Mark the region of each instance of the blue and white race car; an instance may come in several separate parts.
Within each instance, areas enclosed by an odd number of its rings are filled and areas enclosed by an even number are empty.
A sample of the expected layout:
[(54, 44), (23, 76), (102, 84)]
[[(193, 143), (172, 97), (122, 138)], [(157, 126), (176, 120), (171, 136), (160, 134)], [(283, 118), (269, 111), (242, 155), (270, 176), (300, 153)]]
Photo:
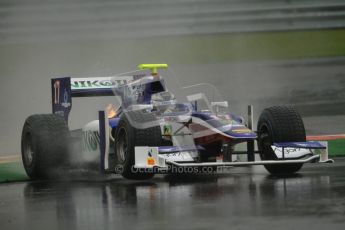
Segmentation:
[[(53, 178), (57, 170), (73, 167), (73, 159), (78, 158), (97, 163), (102, 173), (119, 173), (125, 178), (138, 180), (151, 178), (157, 173), (192, 172), (213, 172), (218, 168), (251, 165), (263, 165), (272, 174), (291, 174), (300, 170), (303, 164), (309, 162), (332, 162), (328, 157), (327, 147), (319, 142), (307, 142), (304, 125), (301, 117), (294, 108), (285, 106), (276, 106), (264, 109), (258, 121), (256, 131), (251, 130), (252, 120), (250, 115), (248, 121), (227, 111), (228, 102), (215, 100), (204, 89), (215, 89), (208, 84), (199, 84), (192, 87), (183, 87), (183, 92), (171, 93), (166, 86), (166, 81), (157, 71), (169, 67), (165, 64), (140, 64), (138, 72), (130, 76), (118, 75), (111, 77), (83, 78), (54, 78), (51, 83), (52, 95), (52, 114), (31, 115), (27, 118), (23, 127), (21, 144), (23, 164), (30, 179)], [(92, 96), (115, 96), (117, 105), (110, 105), (103, 111), (99, 111), (99, 119), (89, 122), (80, 131), (79, 151), (75, 150), (75, 132), (68, 129), (68, 119), (72, 104), (72, 97), (90, 97)], [(241, 143), (247, 143), (247, 151), (235, 151), (235, 146)], [(247, 161), (239, 161), (238, 154), (247, 154)], [(256, 153), (260, 156), (261, 160), (255, 160)], [(183, 103), (178, 102), (177, 97), (182, 98)]]

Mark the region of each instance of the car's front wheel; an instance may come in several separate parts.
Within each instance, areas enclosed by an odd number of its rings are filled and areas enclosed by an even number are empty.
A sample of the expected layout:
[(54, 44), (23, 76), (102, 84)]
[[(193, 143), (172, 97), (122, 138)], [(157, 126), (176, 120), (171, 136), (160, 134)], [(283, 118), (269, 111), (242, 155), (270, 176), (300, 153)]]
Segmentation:
[[(259, 119), (257, 128), (258, 132), (258, 145), (260, 156), (262, 160), (278, 160), (277, 157), (271, 147), (274, 142), (302, 142), (306, 141), (306, 137), (305, 130), (302, 118), (299, 114), (293, 107), (281, 106), (273, 106), (275, 107), (266, 108), (262, 113)], [(263, 165), (271, 174), (292, 174), (300, 170), (303, 165), (302, 163), (294, 163), (292, 164), (285, 164)]]

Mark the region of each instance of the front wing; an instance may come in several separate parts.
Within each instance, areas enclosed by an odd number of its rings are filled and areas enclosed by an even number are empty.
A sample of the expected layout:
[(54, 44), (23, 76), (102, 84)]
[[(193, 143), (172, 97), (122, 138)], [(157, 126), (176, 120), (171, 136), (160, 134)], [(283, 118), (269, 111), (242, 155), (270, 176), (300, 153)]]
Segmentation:
[[(275, 143), (271, 146), (277, 157), (277, 160), (250, 161), (246, 162), (224, 162), (220, 160), (216, 162), (197, 162), (193, 161), (194, 157), (198, 150), (197, 147), (171, 147), (171, 152), (167, 154), (166, 148), (159, 147), (139, 146), (135, 147), (135, 168), (159, 168), (166, 169), (169, 164), (180, 167), (221, 166), (239, 166), (258, 165), (281, 164), (310, 163), (333, 163), (333, 159), (328, 159), (328, 150), (327, 143), (313, 142), (286, 142), (284, 143)], [(171, 154), (176, 158), (170, 157), (166, 157)], [(181, 156), (179, 158), (175, 156)]]

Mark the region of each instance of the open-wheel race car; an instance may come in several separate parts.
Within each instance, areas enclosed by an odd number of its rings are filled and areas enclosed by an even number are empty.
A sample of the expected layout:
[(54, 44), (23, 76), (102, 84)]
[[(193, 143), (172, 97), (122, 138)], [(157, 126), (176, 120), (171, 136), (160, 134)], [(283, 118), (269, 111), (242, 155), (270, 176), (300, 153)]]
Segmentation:
[[(149, 179), (157, 173), (196, 172), (211, 172), (224, 167), (255, 165), (262, 165), (272, 174), (292, 174), (300, 170), (304, 163), (333, 162), (328, 157), (327, 146), (319, 142), (307, 141), (304, 125), (301, 117), (293, 107), (283, 106), (275, 106), (264, 109), (257, 122), (257, 131), (252, 130), (253, 119), (250, 113), (247, 120), (228, 112), (228, 102), (217, 99), (214, 86), (207, 84), (200, 84), (189, 87), (175, 87), (175, 95), (168, 90), (167, 81), (159, 74), (169, 66), (165, 64), (141, 64), (138, 71), (130, 76), (122, 74), (111, 77), (81, 78), (55, 78), (51, 80), (52, 98), (52, 114), (44, 114), (32, 115), (27, 118), (23, 127), (21, 144), (23, 164), (28, 175), (31, 179), (49, 178), (53, 177), (52, 171), (73, 167), (73, 155), (96, 163), (102, 173), (118, 173), (129, 179)], [(69, 114), (72, 106), (72, 97), (90, 97), (93, 96), (115, 96), (117, 105), (110, 105), (104, 110), (99, 112), (98, 119), (90, 122), (78, 131), (70, 131), (68, 125)], [(241, 143), (246, 144), (246, 151), (237, 151), (235, 146)], [(246, 161), (240, 161), (239, 154), (247, 154)], [(80, 147), (80, 155), (74, 147), (77, 143)], [(259, 155), (261, 160), (256, 160), (255, 154)]]

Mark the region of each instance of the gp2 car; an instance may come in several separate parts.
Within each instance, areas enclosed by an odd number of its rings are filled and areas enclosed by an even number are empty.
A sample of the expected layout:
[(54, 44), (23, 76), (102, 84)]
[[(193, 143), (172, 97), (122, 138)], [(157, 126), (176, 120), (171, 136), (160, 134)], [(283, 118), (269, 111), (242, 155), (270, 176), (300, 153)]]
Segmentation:
[[(173, 173), (173, 169), (181, 169), (192, 168), (196, 170), (252, 165), (263, 165), (272, 174), (292, 174), (300, 170), (304, 163), (333, 162), (328, 157), (327, 146), (317, 142), (306, 141), (305, 129), (301, 117), (294, 108), (286, 106), (275, 106), (264, 109), (258, 120), (256, 132), (251, 130), (252, 116), (247, 122), (241, 117), (227, 112), (227, 101), (212, 101), (198, 86), (215, 87), (200, 83), (194, 87), (196, 93), (189, 87), (184, 87), (186, 94), (181, 93), (175, 94), (184, 99), (184, 103), (179, 103), (174, 95), (167, 89), (166, 80), (158, 73), (169, 67), (165, 64), (141, 64), (138, 71), (130, 76), (118, 75), (111, 77), (83, 78), (56, 78), (51, 80), (52, 98), (52, 114), (31, 115), (26, 119), (22, 133), (21, 149), (23, 164), (28, 175), (31, 179), (54, 178), (53, 171), (73, 167), (71, 156), (83, 158), (97, 163), (101, 173), (119, 173), (125, 178), (138, 180), (151, 178), (157, 173)], [(103, 111), (99, 111), (99, 119), (90, 122), (82, 128), (79, 143), (82, 147), (79, 156), (72, 147), (76, 131), (69, 131), (68, 119), (72, 104), (72, 97), (89, 97), (91, 96), (114, 96), (121, 99), (117, 106), (111, 105)], [(240, 143), (247, 143), (247, 151), (235, 151), (235, 146)], [(247, 155), (247, 161), (238, 161), (240, 153)], [(259, 155), (262, 160), (255, 160), (255, 154)]]

